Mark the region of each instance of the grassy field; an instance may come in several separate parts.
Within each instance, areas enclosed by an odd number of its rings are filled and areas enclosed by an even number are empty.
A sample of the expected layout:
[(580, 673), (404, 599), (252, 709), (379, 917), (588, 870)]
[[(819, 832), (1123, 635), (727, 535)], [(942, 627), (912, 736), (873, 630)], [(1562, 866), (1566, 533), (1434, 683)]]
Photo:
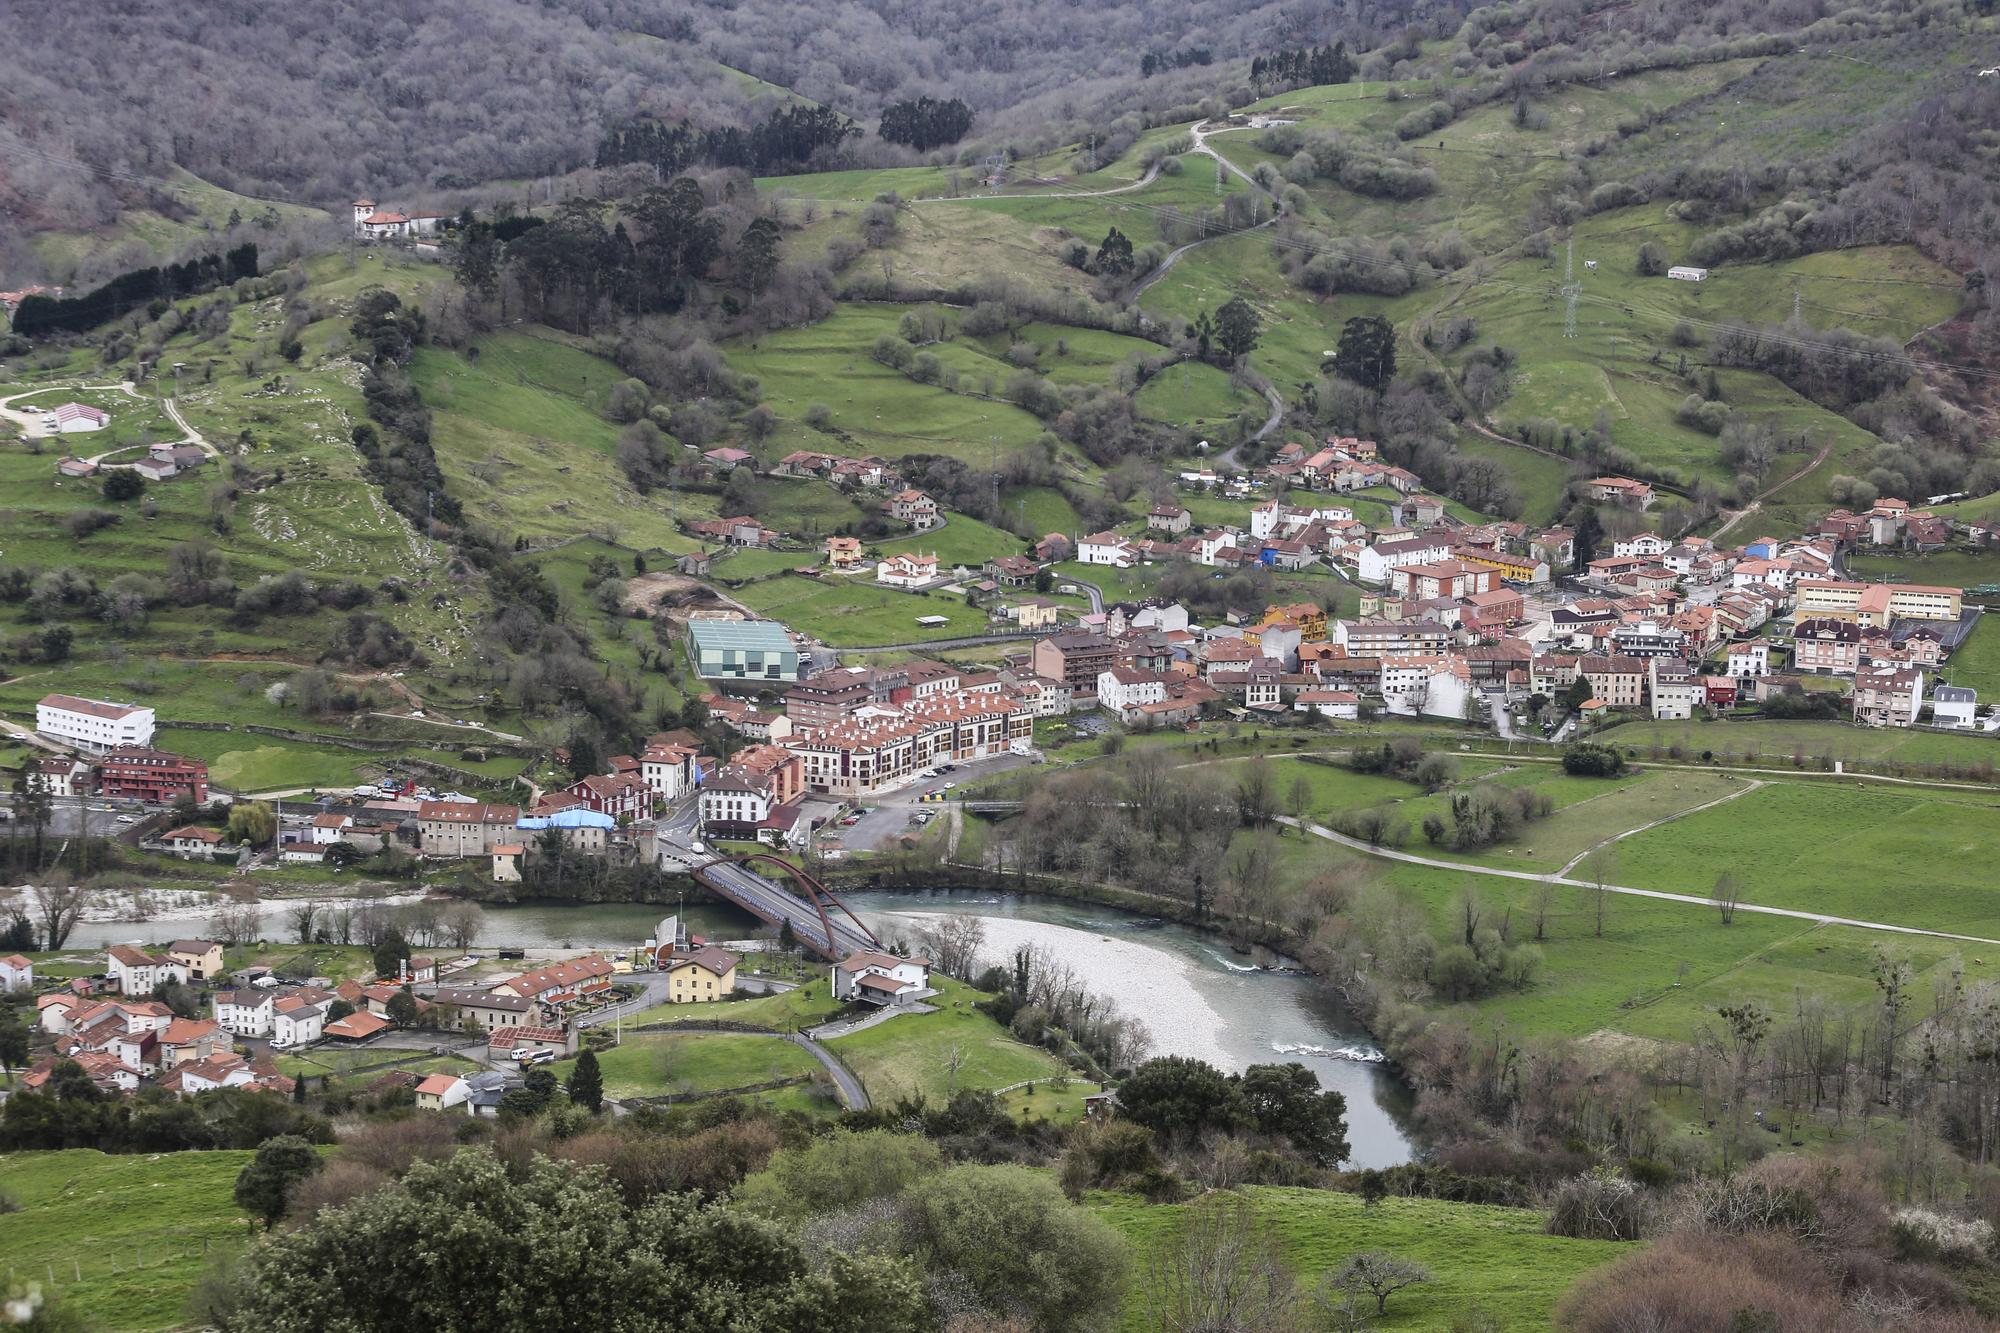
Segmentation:
[(629, 1024), (634, 1027), (667, 1023), (697, 1023), (716, 1020), (777, 1031), (791, 1031), (811, 1026), (832, 1017), (843, 1006), (832, 998), (826, 981), (816, 981), (789, 992), (755, 998), (729, 1001), (718, 1006), (704, 1005), (668, 1004), (641, 1011), (629, 1017)]
[(1738, 875), (1746, 902), (2000, 938), (2000, 903), (1992, 896), (1988, 857), (2000, 855), (2000, 809), (1979, 794), (1893, 788), (1864, 781), (1856, 786), (1775, 782), (1728, 803), (1626, 839), (1619, 846), (1619, 881), (1683, 892), (1708, 892), (1722, 866)]
[[(780, 576), (739, 589), (736, 597), (761, 614), (784, 622), (787, 626), (836, 647), (854, 647), (958, 637), (985, 632), (986, 616), (952, 595), (912, 593), (865, 583)], [(916, 623), (919, 616), (947, 616), (947, 625), (926, 627)]]
[[(1269, 1228), (1300, 1287), (1309, 1292), (1353, 1254), (1365, 1249), (1384, 1249), (1421, 1263), (1433, 1273), (1433, 1281), (1406, 1289), (1390, 1298), (1385, 1318), (1369, 1327), (1437, 1330), (1450, 1327), (1454, 1317), (1477, 1308), (1503, 1329), (1549, 1328), (1556, 1300), (1580, 1275), (1629, 1251), (1617, 1243), (1545, 1236), (1540, 1212), (1394, 1197), (1368, 1209), (1357, 1195), (1318, 1190), (1254, 1188), (1242, 1191), (1263, 1224)], [(1150, 1257), (1171, 1243), (1185, 1222), (1186, 1206), (1158, 1207), (1124, 1195), (1092, 1194), (1087, 1205), (1134, 1243), (1135, 1269), (1120, 1327), (1130, 1333), (1146, 1333), (1161, 1326), (1148, 1312), (1146, 1275)]]
[[(929, 348), (944, 365), (960, 374), (961, 393), (937, 384), (921, 384), (873, 359), (871, 349), (878, 336), (895, 335), (906, 306), (883, 305), (843, 305), (831, 317), (814, 325), (734, 340), (723, 347), (732, 369), (759, 377), (782, 423), (763, 448), (773, 458), (796, 449), (899, 457), (919, 453), (960, 454), (983, 463), (995, 449), (1007, 454), (1028, 447), (1042, 432), (1041, 422), (1011, 403), (980, 397), (990, 374), (996, 389), (1013, 371), (972, 342), (961, 342)], [(829, 409), (831, 437), (803, 424), (807, 410), (817, 404)]]
[(2000, 626), (1989, 623), (1985, 617), (1951, 657), (1942, 674), (1950, 683), (1973, 688), (1979, 692), (1979, 701), (1982, 706), (2000, 702)]
[(1993, 739), (1983, 735), (1922, 732), (1891, 728), (1863, 728), (1840, 722), (1806, 722), (1751, 720), (1664, 722), (1638, 720), (1620, 723), (1604, 731), (1598, 739), (1624, 748), (1634, 757), (1646, 757), (1657, 748), (1662, 756), (1697, 760), (1706, 752), (1728, 762), (1755, 766), (1820, 768), (1819, 759), (1849, 763), (1992, 766), (1997, 754)]
[(668, 494), (642, 496), (632, 489), (614, 460), (618, 428), (597, 410), (612, 386), (627, 377), (609, 362), (550, 337), (510, 331), (490, 335), (476, 343), (477, 358), (438, 347), (420, 348), (412, 364), (412, 378), (434, 415), (433, 445), (451, 493), (507, 533), (532, 539), (566, 539), (584, 531), (611, 534), (629, 544), (672, 551), (692, 550), (694, 543), (674, 529), (673, 518), (714, 516), (712, 497)]
[(184, 212), (178, 218), (147, 208), (123, 209), (110, 225), (91, 231), (46, 231), (35, 234), (31, 245), (58, 281), (70, 281), (70, 271), (84, 260), (116, 247), (137, 247), (149, 257), (137, 263), (164, 262), (186, 246), (213, 251), (223, 248), (222, 234), (233, 216), (247, 221), (267, 217), (283, 222), (323, 223), (327, 215), (320, 209), (241, 195), (212, 184), (177, 167), (169, 166), (164, 174), (165, 186), (174, 192)]
[(874, 544), (884, 556), (902, 553), (934, 554), (939, 558), (942, 572), (949, 572), (953, 567), (963, 565), (976, 572), (986, 560), (999, 556), (1021, 554), (1025, 548), (1022, 540), (1011, 533), (960, 514), (951, 514), (943, 527)]
[(0, 1265), (27, 1282), (50, 1282), (65, 1307), (97, 1328), (126, 1333), (184, 1327), (188, 1295), (211, 1255), (230, 1251), (248, 1240), (251, 1224), (231, 1200), (234, 1179), (255, 1154), (243, 1150), (114, 1156), (90, 1150), (12, 1153), (0, 1157), (0, 1179), (21, 1210), (0, 1214)]
[(1858, 553), (1847, 557), (1846, 564), (1854, 577), (1880, 581), (1920, 583), (1966, 588), (2000, 581), (2000, 551), (1949, 549), (1925, 555), (1907, 557), (1869, 553)]
[[(1063, 1072), (1064, 1067), (1053, 1055), (1018, 1042), (993, 1020), (972, 1007), (983, 996), (959, 983), (936, 978), (941, 994), (929, 1002), (939, 1008), (935, 1013), (900, 1016), (864, 1031), (826, 1043), (859, 1075), (872, 1100), (883, 1103), (921, 1094), (935, 1104), (948, 1100), (954, 1088), (998, 1088), (1030, 1079), (1041, 1080)], [(960, 1062), (955, 1075), (948, 1067), (954, 1057)]]
[[(820, 1064), (808, 1053), (788, 1041), (770, 1037), (728, 1033), (646, 1034), (628, 1035), (620, 1046), (600, 1054), (605, 1094), (612, 1098), (651, 1097), (716, 1092), (784, 1079), (808, 1078), (820, 1071)], [(566, 1081), (575, 1064), (571, 1060), (549, 1066), (558, 1078)]]

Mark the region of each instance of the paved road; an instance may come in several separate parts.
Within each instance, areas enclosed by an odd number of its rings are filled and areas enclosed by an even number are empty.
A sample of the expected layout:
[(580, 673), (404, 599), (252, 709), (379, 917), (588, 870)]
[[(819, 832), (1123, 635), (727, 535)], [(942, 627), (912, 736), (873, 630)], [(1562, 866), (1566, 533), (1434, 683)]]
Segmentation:
[(866, 1110), (870, 1104), (867, 1092), (861, 1082), (824, 1047), (802, 1034), (784, 1034), (786, 1038), (818, 1060), (831, 1076), (844, 1107), (851, 1110)]

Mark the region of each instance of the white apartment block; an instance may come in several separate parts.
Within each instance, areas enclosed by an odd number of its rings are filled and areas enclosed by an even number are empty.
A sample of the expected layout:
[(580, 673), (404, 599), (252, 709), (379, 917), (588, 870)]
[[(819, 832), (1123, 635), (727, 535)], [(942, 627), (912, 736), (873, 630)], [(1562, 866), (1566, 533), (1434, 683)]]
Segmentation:
[(38, 703), (36, 728), (39, 733), (89, 751), (102, 751), (122, 746), (149, 747), (154, 734), (156, 713), (150, 707), (93, 700), (60, 694), (50, 694)]

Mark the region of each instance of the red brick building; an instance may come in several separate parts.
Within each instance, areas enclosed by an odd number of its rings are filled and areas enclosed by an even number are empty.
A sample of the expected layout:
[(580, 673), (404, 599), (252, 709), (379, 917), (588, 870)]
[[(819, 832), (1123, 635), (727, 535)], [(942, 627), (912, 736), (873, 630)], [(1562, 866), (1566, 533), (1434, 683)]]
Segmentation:
[(107, 751), (97, 762), (98, 793), (105, 797), (134, 799), (163, 804), (175, 803), (186, 797), (200, 804), (208, 799), (208, 769), (206, 763), (165, 752), (133, 747), (120, 747)]

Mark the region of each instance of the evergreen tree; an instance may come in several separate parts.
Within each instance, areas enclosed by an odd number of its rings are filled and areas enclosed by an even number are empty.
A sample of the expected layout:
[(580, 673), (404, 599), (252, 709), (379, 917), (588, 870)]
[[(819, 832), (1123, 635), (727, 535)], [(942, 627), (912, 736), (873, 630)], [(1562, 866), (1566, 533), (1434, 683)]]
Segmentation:
[(245, 1166), (235, 1182), (234, 1197), (237, 1204), (272, 1227), (284, 1216), (291, 1194), (298, 1184), (320, 1170), (321, 1158), (307, 1141), (294, 1135), (281, 1135), (267, 1141), (259, 1148), (253, 1161)]
[(1334, 369), (1344, 378), (1371, 390), (1381, 390), (1394, 375), (1396, 365), (1395, 330), (1388, 320), (1380, 316), (1359, 316), (1346, 320), (1334, 361)]
[(603, 1109), (603, 1081), (597, 1054), (586, 1048), (579, 1057), (566, 1084), (566, 1091), (571, 1103), (595, 1114)]
[(1217, 312), (1215, 322), (1215, 337), (1232, 363), (1238, 363), (1257, 346), (1261, 335), (1261, 321), (1253, 308), (1241, 298), (1237, 297), (1224, 304)]
[(409, 956), (409, 945), (399, 929), (392, 927), (372, 951), (372, 962), (377, 978), (386, 979), (401, 975), (403, 960)]
[(1114, 226), (1109, 231), (1091, 265), (1091, 272), (1106, 276), (1120, 276), (1130, 271), (1133, 265), (1133, 247), (1129, 239)]

